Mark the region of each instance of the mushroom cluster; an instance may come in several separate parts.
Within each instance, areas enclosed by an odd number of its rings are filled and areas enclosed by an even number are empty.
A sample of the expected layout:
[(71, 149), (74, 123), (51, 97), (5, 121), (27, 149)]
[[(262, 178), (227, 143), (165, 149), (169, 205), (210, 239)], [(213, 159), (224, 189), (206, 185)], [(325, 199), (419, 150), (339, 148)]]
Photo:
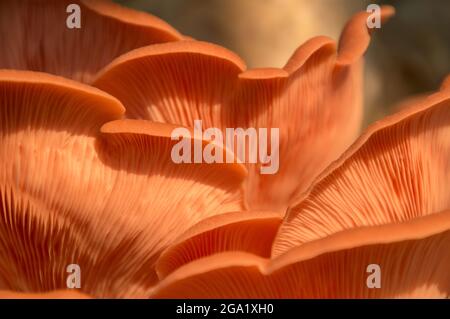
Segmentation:
[[(450, 286), (450, 76), (437, 93), (403, 102), (400, 111), (373, 124), (361, 135), (363, 54), (371, 41), (366, 12), (358, 13), (346, 24), (338, 44), (328, 37), (315, 37), (300, 46), (283, 68), (247, 69), (241, 58), (223, 47), (186, 37), (158, 18), (101, 0), (17, 0), (0, 2), (0, 256), (0, 298), (308, 298), (354, 298), (449, 297)], [(170, 154), (175, 142), (170, 133), (177, 127), (191, 128), (195, 120), (201, 120), (205, 127), (279, 128), (279, 172), (272, 175), (260, 175), (260, 163), (174, 163)], [(66, 28), (67, 6), (74, 4), (81, 10), (81, 28)], [(81, 270), (80, 286), (69, 290), (67, 266), (75, 264)], [(374, 287), (367, 284), (368, 266), (376, 264), (380, 282)], [(389, 6), (381, 7), (381, 21), (387, 20), (395, 11)], [(234, 157), (236, 150), (223, 147), (218, 150)], [(207, 145), (215, 141), (203, 138), (197, 142)]]

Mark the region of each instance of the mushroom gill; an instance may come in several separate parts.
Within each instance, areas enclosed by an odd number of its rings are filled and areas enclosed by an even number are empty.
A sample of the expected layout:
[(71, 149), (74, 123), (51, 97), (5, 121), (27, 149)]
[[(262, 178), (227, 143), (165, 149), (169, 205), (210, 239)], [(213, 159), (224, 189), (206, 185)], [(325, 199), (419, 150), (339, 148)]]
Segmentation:
[(159, 278), (163, 278), (181, 266), (197, 259), (226, 251), (243, 251), (267, 258), (270, 257), (272, 244), (278, 228), (281, 223), (283, 215), (276, 212), (265, 212), (242, 211), (240, 212), (231, 212), (222, 214), (205, 219), (192, 227), (171, 244), (161, 255), (156, 264), (156, 270)]
[(273, 255), (277, 256), (296, 246), (348, 229), (358, 227), (403, 222), (450, 208), (450, 142), (450, 91), (443, 90), (424, 98), (413, 100), (410, 105), (399, 112), (374, 124), (335, 162), (328, 167), (317, 179), (308, 191), (289, 209), (276, 237), (273, 248)]
[[(246, 70), (245, 65), (239, 57), (223, 48), (214, 45), (196, 41), (184, 41), (154, 45), (132, 51), (118, 58), (100, 72), (94, 82), (95, 86), (115, 96), (122, 101), (127, 109), (126, 117), (173, 123), (193, 127), (193, 120), (202, 120), (205, 127), (256, 129), (263, 128), (280, 128), (280, 169), (274, 175), (260, 175), (261, 162), (247, 165), (249, 177), (246, 183), (246, 199), (251, 209), (262, 210), (283, 211), (297, 195), (307, 189), (314, 177), (351, 144), (358, 135), (362, 114), (361, 96), (362, 72), (362, 55), (367, 47), (370, 39), (366, 23), (368, 12), (357, 14), (349, 21), (341, 37), (338, 48), (333, 40), (325, 37), (317, 37), (300, 46), (282, 70), (273, 68)], [(382, 7), (383, 21), (393, 14), (393, 7)], [(247, 149), (240, 159), (244, 162), (251, 150)], [(276, 147), (269, 141), (268, 151)]]
[[(343, 231), (292, 249), (283, 255), (272, 259), (265, 259), (252, 254), (240, 252), (229, 252), (217, 254), (194, 261), (176, 270), (157, 285), (151, 293), (151, 298), (394, 298), (408, 297), (413, 298), (446, 298), (450, 292), (450, 274), (448, 270), (450, 263), (450, 252), (448, 245), (450, 238), (450, 210), (410, 220), (404, 223), (365, 227)], [(371, 280), (368, 265), (378, 265), (381, 270), (381, 288), (370, 288), (367, 282)]]
[(101, 71), (93, 82), (93, 85), (119, 98), (126, 107), (126, 117), (133, 119), (143, 119), (182, 125), (188, 127), (193, 127), (193, 120), (201, 119), (206, 127), (217, 127), (222, 128), (221, 115), (221, 103), (231, 95), (240, 74), (245, 67), (244, 62), (232, 52), (222, 47), (210, 43), (192, 40), (157, 44), (134, 50), (119, 57)]
[[(450, 91), (444, 89), (425, 98), (412, 101), (410, 106), (397, 113), (374, 124), (335, 162), (318, 177), (311, 187), (288, 212), (279, 229), (273, 244), (271, 258), (266, 258), (242, 251), (230, 251), (203, 256), (174, 270), (155, 287), (150, 296), (154, 298), (397, 298), (401, 297), (418, 298), (446, 298), (450, 293), (450, 252), (447, 247), (450, 240), (450, 199), (447, 191), (450, 178)], [(379, 267), (380, 285), (376, 288), (369, 286), (371, 266)], [(180, 253), (190, 252), (188, 248)]]
[[(0, 1), (0, 68), (37, 71), (45, 72), (63, 76), (84, 82), (90, 82), (96, 72), (109, 63), (116, 57), (133, 49), (155, 43), (181, 40), (182, 36), (174, 29), (163, 21), (151, 15), (122, 7), (109, 1), (98, 0), (15, 0), (13, 1)], [(80, 28), (69, 28), (66, 23), (71, 11), (67, 12), (68, 5), (77, 5), (80, 9)]]
[(170, 137), (173, 126), (143, 121), (118, 120), (125, 109), (116, 99), (97, 89), (59, 77), (35, 72), (1, 70), (0, 75), (0, 155), (3, 167), (0, 173), (0, 277), (1, 289), (23, 292), (40, 292), (66, 288), (66, 267), (70, 264), (78, 264), (82, 272), (82, 292), (98, 297), (141, 297), (157, 280), (154, 264), (161, 251), (186, 230), (202, 219), (224, 212), (244, 209), (241, 193), (241, 184), (246, 175), (245, 167), (239, 164), (225, 164), (215, 165), (203, 164), (179, 165), (170, 161), (170, 151), (174, 142)]
[(57, 290), (45, 293), (20, 293), (13, 291), (0, 291), (0, 299), (91, 299), (88, 295), (72, 290), (66, 289), (68, 290)]

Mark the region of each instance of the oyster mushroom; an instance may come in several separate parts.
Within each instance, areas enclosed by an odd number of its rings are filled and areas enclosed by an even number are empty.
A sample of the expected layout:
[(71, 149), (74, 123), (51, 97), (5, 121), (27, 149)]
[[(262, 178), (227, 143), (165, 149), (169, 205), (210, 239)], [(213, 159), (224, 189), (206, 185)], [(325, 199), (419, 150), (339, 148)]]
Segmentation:
[(224, 212), (244, 209), (241, 186), (247, 172), (241, 164), (205, 164), (177, 165), (170, 160), (170, 151), (174, 143), (170, 137), (172, 125), (130, 120), (108, 121), (120, 118), (124, 109), (116, 99), (97, 89), (59, 77), (35, 72), (2, 70), (0, 74), (0, 155), (3, 161), (0, 176), (0, 288), (28, 292), (39, 292), (66, 288), (67, 264), (78, 264), (82, 272), (82, 291), (97, 297), (123, 297), (140, 296), (157, 281), (154, 264), (161, 251), (186, 230), (202, 219)]
[[(154, 16), (122, 7), (109, 1), (101, 0), (83, 0), (79, 1), (69, 0), (16, 0), (14, 1), (0, 1), (0, 8), (0, 68), (37, 71), (45, 72), (63, 76), (83, 82), (90, 82), (96, 72), (109, 63), (116, 57), (133, 49), (155, 43), (181, 40), (182, 36), (174, 29), (165, 22)], [(70, 14), (65, 10), (72, 4), (79, 5), (80, 11), (81, 27), (72, 29), (67, 27), (66, 22)]]
[(194, 260), (222, 252), (229, 251), (244, 251), (266, 258), (270, 257), (272, 244), (278, 228), (281, 223), (283, 215), (276, 212), (266, 212), (241, 211), (222, 214), (205, 219), (195, 225), (188, 230), (168, 247), (161, 255), (156, 264), (156, 268), (159, 278), (163, 278), (181, 266)]
[(296, 246), (348, 229), (358, 227), (403, 222), (450, 208), (450, 194), (447, 190), (450, 186), (450, 91), (442, 90), (427, 97), (412, 101), (410, 105), (401, 111), (374, 124), (335, 162), (322, 173), (311, 188), (289, 209), (275, 241), (273, 249), (274, 255), (279, 255)]
[[(244, 252), (226, 252), (196, 260), (177, 269), (157, 285), (151, 293), (150, 298), (334, 298), (446, 298), (450, 292), (450, 274), (448, 270), (450, 263), (450, 253), (448, 246), (450, 239), (450, 210), (412, 220), (405, 223), (366, 227), (348, 230), (297, 247), (274, 259), (267, 259)], [(370, 288), (368, 266), (375, 264), (381, 268), (381, 288)]]
[[(0, 70), (0, 270), (0, 297), (75, 298), (90, 295), (95, 297), (278, 298), (448, 297), (450, 293), (450, 240), (450, 198), (446, 192), (450, 178), (450, 102), (449, 77), (438, 93), (408, 101), (400, 113), (376, 123), (335, 162), (329, 165), (351, 144), (358, 133), (362, 113), (361, 100), (362, 56), (370, 41), (366, 12), (357, 14), (346, 26), (338, 44), (326, 37), (315, 37), (300, 47), (283, 68), (246, 69), (245, 63), (235, 54), (218, 46), (186, 38), (157, 18), (126, 9), (105, 1), (20, 1), (0, 2), (0, 68), (40, 70), (93, 84), (104, 91), (45, 73)], [(189, 126), (201, 119), (207, 128), (280, 128), (281, 167), (277, 175), (260, 175), (261, 164), (194, 164), (175, 164), (171, 156), (175, 143), (170, 134), (176, 129)], [(75, 263), (82, 268), (81, 292), (66, 291), (67, 265)], [(69, 3), (81, 6), (82, 29), (64, 29)], [(381, 267), (381, 288), (368, 287), (368, 268), (371, 264)], [(188, 136), (183, 137), (202, 146), (211, 146), (214, 141)], [(233, 157), (240, 152), (215, 145), (215, 149)], [(382, 21), (394, 13), (392, 7), (382, 7)], [(246, 178), (244, 201), (241, 182)], [(287, 217), (281, 219), (289, 205)]]
[[(192, 126), (194, 120), (202, 120), (205, 127), (228, 128), (280, 128), (279, 150), (280, 166), (276, 175), (260, 175), (261, 162), (248, 165), (249, 177), (246, 183), (246, 199), (251, 209), (258, 210), (284, 211), (294, 198), (303, 192), (323, 169), (354, 141), (359, 132), (362, 114), (361, 96), (362, 72), (362, 56), (370, 40), (366, 22), (369, 13), (363, 12), (351, 19), (344, 30), (338, 48), (334, 41), (326, 37), (315, 37), (301, 46), (282, 69), (271, 68), (247, 70), (243, 61), (233, 53), (218, 46), (197, 41), (182, 41), (154, 45), (134, 50), (118, 58), (99, 73), (93, 85), (115, 96), (122, 101), (127, 109), (126, 117), (135, 118)], [(381, 12), (383, 21), (393, 14), (393, 7), (383, 7)], [(250, 152), (247, 148), (245, 156), (238, 156), (244, 162)], [(269, 140), (268, 149), (275, 147)]]
[[(415, 101), (407, 108), (374, 124), (335, 162), (322, 173), (297, 204), (290, 208), (274, 240), (271, 259), (244, 252), (232, 251), (211, 255), (181, 266), (170, 274), (156, 286), (150, 296), (158, 298), (383, 298), (408, 297), (447, 297), (450, 293), (450, 253), (447, 246), (450, 241), (450, 198), (447, 191), (450, 180), (450, 91), (443, 86), (442, 90), (427, 97)], [(367, 285), (369, 265), (376, 265), (381, 271), (381, 286), (376, 288)]]
[(0, 299), (89, 299), (89, 296), (78, 292), (73, 290), (56, 290), (46, 293), (21, 293), (10, 291), (0, 291)]
[(450, 76), (447, 76), (444, 80), (442, 84), (440, 89), (443, 91), (446, 90), (450, 90)]

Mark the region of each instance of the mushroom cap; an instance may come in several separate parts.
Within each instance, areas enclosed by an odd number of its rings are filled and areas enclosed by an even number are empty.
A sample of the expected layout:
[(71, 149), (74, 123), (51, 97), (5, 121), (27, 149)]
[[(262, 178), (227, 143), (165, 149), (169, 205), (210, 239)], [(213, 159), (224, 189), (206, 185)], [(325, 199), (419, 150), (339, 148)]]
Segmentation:
[(169, 274), (178, 268), (194, 260), (222, 252), (229, 251), (244, 251), (266, 258), (270, 257), (272, 244), (278, 228), (282, 220), (283, 215), (277, 212), (269, 212), (242, 211), (238, 212), (230, 212), (204, 219), (189, 229), (169, 246), (161, 255), (156, 264), (156, 270), (160, 279), (164, 278)]
[[(160, 19), (151, 15), (122, 7), (110, 1), (98, 0), (15, 0), (15, 1), (0, 1), (0, 47), (5, 48), (0, 54), (0, 68), (39, 71), (63, 76), (87, 83), (92, 79), (99, 70), (118, 56), (133, 49), (155, 43), (181, 40), (183, 38), (177, 31)], [(66, 12), (67, 7), (72, 4), (79, 5), (81, 24), (80, 28), (71, 29), (66, 24), (71, 18), (71, 12)]]
[[(448, 270), (450, 263), (450, 252), (447, 247), (450, 237), (450, 210), (415, 219), (404, 223), (364, 227), (344, 231), (319, 240), (313, 241), (292, 249), (283, 255), (272, 259), (266, 259), (252, 254), (241, 252), (229, 252), (217, 254), (194, 261), (176, 270), (158, 284), (151, 293), (150, 298), (250, 298), (254, 299), (265, 298), (402, 298), (447, 297), (450, 293), (450, 274)], [(381, 289), (368, 288), (367, 281), (371, 274), (367, 269), (372, 264), (379, 265), (381, 270)]]
[(82, 292), (98, 297), (121, 297), (142, 296), (157, 280), (155, 262), (161, 252), (186, 230), (202, 219), (224, 212), (245, 209), (242, 197), (242, 182), (246, 175), (246, 168), (239, 163), (213, 165), (205, 164), (175, 164), (170, 159), (170, 151), (174, 143), (168, 134), (174, 126), (143, 121), (119, 120), (125, 110), (118, 100), (99, 90), (80, 83), (52, 75), (35, 72), (0, 70), (0, 155), (2, 166), (0, 173), (0, 280), (3, 289), (27, 292), (39, 292), (65, 288), (67, 275), (66, 266), (74, 263), (79, 265), (83, 274)]
[(448, 75), (443, 81), (443, 82), (440, 89), (443, 91), (446, 90), (450, 90), (450, 75)]
[[(284, 211), (293, 198), (304, 191), (323, 169), (354, 141), (358, 134), (362, 116), (362, 55), (370, 39), (365, 20), (370, 13), (365, 12), (357, 15), (350, 20), (342, 35), (338, 49), (334, 41), (326, 37), (316, 37), (300, 46), (282, 69), (268, 68), (247, 70), (241, 59), (233, 53), (218, 46), (197, 41), (183, 41), (153, 45), (134, 50), (118, 58), (100, 72), (94, 82), (95, 86), (119, 98), (127, 108), (126, 117), (178, 124), (192, 127), (194, 120), (202, 120), (204, 127), (231, 128), (275, 128), (279, 129), (279, 171), (272, 175), (261, 175), (261, 162), (248, 164), (249, 176), (246, 183), (246, 199), (251, 209), (260, 210)], [(382, 7), (383, 21), (393, 14), (392, 7)], [(240, 157), (244, 163), (251, 150), (247, 147)], [(267, 145), (268, 149), (276, 148), (269, 139)]]
[(290, 207), (276, 237), (273, 248), (273, 255), (277, 256), (297, 246), (350, 228), (402, 222), (450, 208), (450, 195), (447, 190), (450, 186), (450, 91), (443, 90), (424, 98), (413, 100), (410, 105), (401, 111), (374, 124), (336, 161), (329, 166), (315, 181), (308, 191), (298, 198), (297, 202)]

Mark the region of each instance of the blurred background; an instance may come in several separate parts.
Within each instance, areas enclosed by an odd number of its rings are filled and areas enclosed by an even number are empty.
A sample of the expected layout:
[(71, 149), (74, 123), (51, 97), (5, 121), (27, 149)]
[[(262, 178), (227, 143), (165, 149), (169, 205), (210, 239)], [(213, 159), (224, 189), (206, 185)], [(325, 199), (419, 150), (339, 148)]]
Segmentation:
[(365, 10), (370, 3), (394, 5), (397, 15), (373, 35), (373, 40), (366, 55), (365, 86), (365, 125), (395, 111), (396, 104), (406, 98), (436, 90), (445, 76), (450, 73), (450, 0), (399, 0), (395, 1), (337, 0), (115, 0), (120, 4), (133, 8), (146, 11), (163, 19), (184, 34), (202, 40), (216, 43), (234, 51), (244, 59), (248, 67), (282, 67), (297, 47), (309, 38), (319, 35), (326, 35), (337, 40), (344, 25), (352, 15), (358, 11)]

